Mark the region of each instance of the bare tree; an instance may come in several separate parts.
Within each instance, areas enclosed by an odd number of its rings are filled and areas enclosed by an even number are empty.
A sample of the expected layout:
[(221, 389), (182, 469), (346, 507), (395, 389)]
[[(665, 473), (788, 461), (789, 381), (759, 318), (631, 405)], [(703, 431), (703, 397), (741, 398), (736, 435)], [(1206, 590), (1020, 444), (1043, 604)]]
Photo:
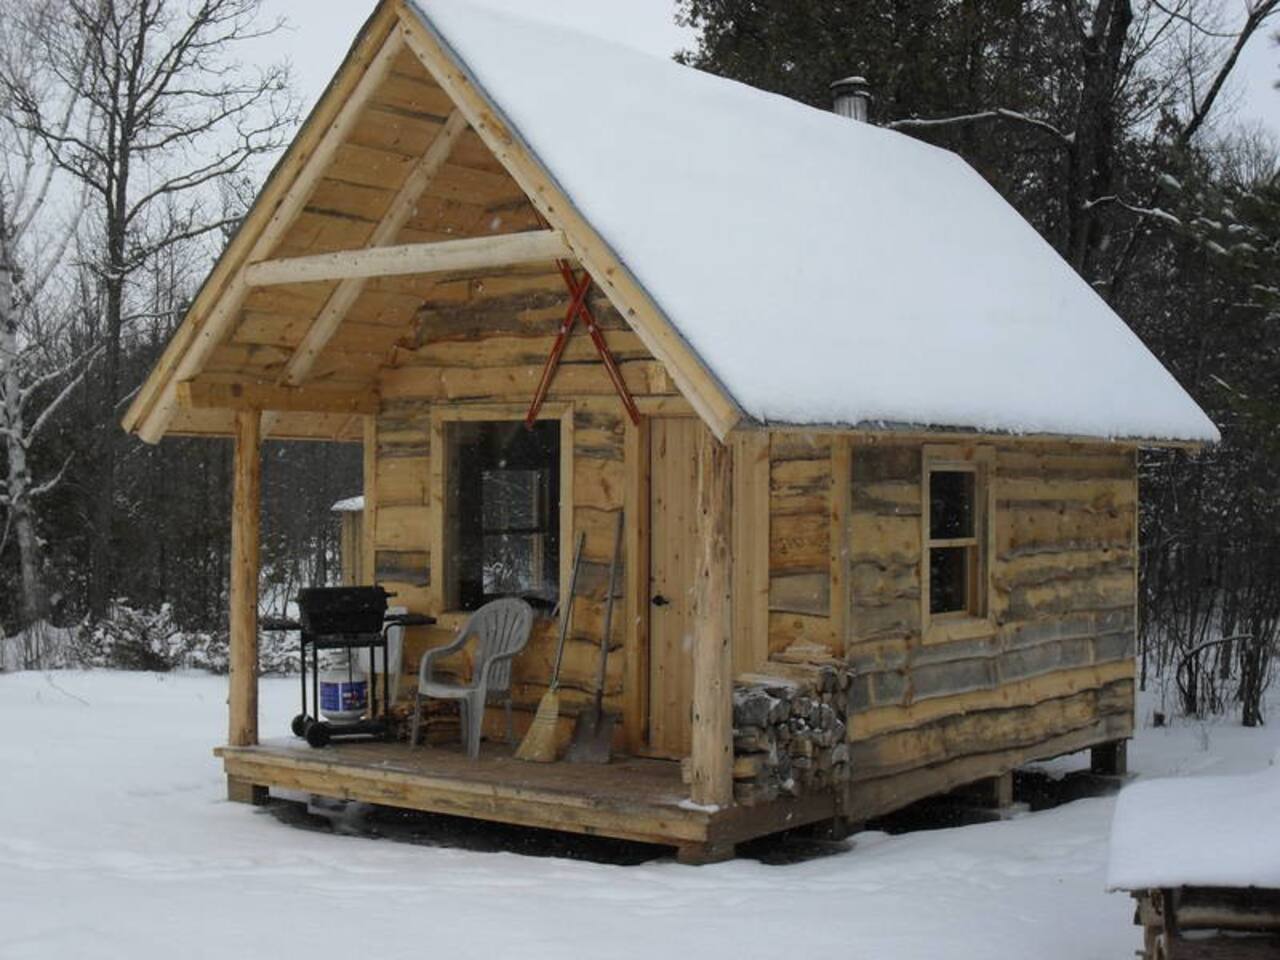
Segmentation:
[[(29, 454), (37, 440), (84, 379), (95, 352), (91, 346), (70, 355), (63, 351), (66, 320), (36, 306), (57, 301), (52, 294), (79, 227), (83, 203), (55, 203), (60, 193), (56, 166), (44, 158), (39, 136), (16, 126), (12, 102), (0, 87), (0, 260), (0, 433), (7, 467), (0, 482), (0, 505), (6, 509), (0, 549), (13, 537), (18, 551), (20, 595), (18, 605), (23, 631), (23, 665), (31, 669), (43, 665), (43, 636), (49, 611), (41, 540), (37, 528), (37, 501), (60, 485), (68, 464), (43, 479), (34, 478)], [(0, 54), (4, 76), (21, 77), (31, 90), (45, 87), (37, 61), (28, 56), (26, 40), (47, 25), (47, 10), (30, 6), (0, 26)], [(59, 131), (66, 133), (76, 112), (77, 98), (73, 92), (58, 111)]]
[(248, 171), (255, 159), (281, 149), (297, 118), (286, 64), (252, 72), (235, 62), (242, 45), (275, 32), (281, 23), (259, 24), (261, 0), (201, 0), (191, 5), (172, 0), (38, 0), (50, 16), (32, 51), (47, 68), (57, 87), (54, 103), (77, 102), (77, 111), (70, 125), (49, 108), (48, 91), (34, 88), (22, 74), (0, 77), (11, 100), (19, 129), (38, 137), (53, 165), (88, 191), (98, 254), (89, 265), (101, 290), (103, 359), (96, 380), (105, 419), (98, 425), (97, 450), (101, 473), (93, 519), (89, 608), (94, 615), (105, 611), (113, 587), (112, 524), (116, 510), (117, 406), (129, 390), (120, 382), (122, 350), (132, 322), (151, 314), (144, 285), (147, 264), (176, 246), (201, 243), (228, 224), (216, 200), (217, 184)]
[[(1076, 62), (1074, 92), (1058, 116), (1047, 117), (994, 105), (989, 109), (956, 116), (902, 119), (886, 125), (903, 131), (991, 122), (1013, 124), (1038, 133), (1046, 143), (1060, 151), (1065, 165), (1061, 251), (1083, 277), (1096, 278), (1100, 254), (1110, 242), (1108, 221), (1102, 215), (1106, 208), (1120, 208), (1142, 221), (1159, 221), (1166, 216), (1158, 207), (1159, 191), (1148, 197), (1123, 197), (1119, 172), (1121, 142), (1128, 131), (1145, 127), (1174, 153), (1185, 149), (1209, 121), (1245, 46), (1280, 10), (1280, 0), (1246, 0), (1245, 19), (1237, 25), (1223, 24), (1217, 6), (1191, 0), (1090, 0), (1086, 3), (1064, 0), (1062, 6)], [(1115, 287), (1121, 280), (1146, 229), (1131, 230), (1119, 268), (1107, 281)]]

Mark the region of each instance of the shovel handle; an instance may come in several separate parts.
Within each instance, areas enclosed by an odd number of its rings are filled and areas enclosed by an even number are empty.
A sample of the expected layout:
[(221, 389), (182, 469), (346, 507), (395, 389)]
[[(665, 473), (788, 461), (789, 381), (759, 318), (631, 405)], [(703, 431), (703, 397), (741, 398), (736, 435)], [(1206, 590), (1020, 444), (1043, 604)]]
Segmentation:
[(575, 551), (568, 592), (567, 601), (560, 604), (560, 621), (559, 634), (556, 655), (550, 686), (550, 690), (558, 690), (560, 674), (564, 649), (571, 617), (581, 559), (586, 539), (586, 532), (582, 531), (579, 535)]
[(624, 533), (624, 513), (619, 509), (617, 516), (614, 549), (610, 568), (606, 606), (601, 643), (601, 650), (595, 695), (595, 702), (597, 713), (601, 712), (606, 679), (607, 663), (612, 637), (612, 620), (617, 577), (621, 558)]

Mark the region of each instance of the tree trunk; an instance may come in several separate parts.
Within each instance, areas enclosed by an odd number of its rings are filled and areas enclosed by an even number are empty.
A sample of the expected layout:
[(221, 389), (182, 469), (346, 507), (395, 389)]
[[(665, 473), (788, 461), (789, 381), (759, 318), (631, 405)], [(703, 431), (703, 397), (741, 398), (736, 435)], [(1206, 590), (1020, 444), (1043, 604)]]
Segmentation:
[(6, 484), (9, 522), (18, 546), (21, 584), (20, 613), (26, 636), (24, 647), (24, 668), (32, 669), (42, 668), (43, 653), (39, 639), (39, 626), (47, 617), (47, 601), (41, 576), (42, 560), (31, 501), (32, 487), (28, 465), (22, 399), (22, 385), (19, 367), (18, 318), (13, 293), (13, 269), (4, 217), (0, 212), (0, 363), (3, 367), (0, 377), (3, 393), (3, 420), (8, 468)]
[(1099, 0), (1093, 11), (1093, 21), (1086, 30), (1081, 46), (1082, 80), (1077, 110), (1074, 140), (1068, 153), (1066, 257), (1081, 276), (1091, 280), (1104, 237), (1102, 224), (1088, 203), (1113, 192), (1115, 180), (1114, 159), (1119, 135), (1115, 107), (1124, 50), (1133, 20), (1131, 0)]

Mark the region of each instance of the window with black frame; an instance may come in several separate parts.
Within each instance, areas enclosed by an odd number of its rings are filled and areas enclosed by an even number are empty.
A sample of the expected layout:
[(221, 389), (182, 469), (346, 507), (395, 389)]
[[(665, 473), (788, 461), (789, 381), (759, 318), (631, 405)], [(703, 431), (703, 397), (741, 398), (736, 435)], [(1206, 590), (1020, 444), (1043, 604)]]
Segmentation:
[(446, 573), (447, 601), (451, 609), (473, 610), (498, 597), (518, 596), (541, 608), (551, 609), (557, 601), (559, 585), (560, 422), (552, 420), (537, 422), (531, 430), (519, 421), (449, 422), (446, 426), (448, 476), (446, 491)]

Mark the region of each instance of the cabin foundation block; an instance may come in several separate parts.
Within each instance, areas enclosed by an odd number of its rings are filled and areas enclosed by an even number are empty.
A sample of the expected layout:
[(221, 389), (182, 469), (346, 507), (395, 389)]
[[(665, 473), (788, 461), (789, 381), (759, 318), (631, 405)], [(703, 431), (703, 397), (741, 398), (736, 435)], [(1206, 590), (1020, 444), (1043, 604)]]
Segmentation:
[(250, 804), (256, 806), (262, 806), (266, 804), (269, 798), (269, 790), (267, 786), (253, 783), (229, 776), (227, 780), (227, 799), (232, 802)]
[(708, 865), (732, 860), (736, 855), (736, 844), (720, 842), (686, 844), (677, 847), (676, 858), (678, 863), (691, 866)]
[(1091, 773), (1098, 775), (1123, 777), (1128, 775), (1127, 754), (1128, 740), (1121, 740), (1095, 746), (1091, 750)]
[(1000, 775), (980, 780), (961, 788), (954, 796), (965, 805), (986, 809), (999, 810), (1013, 806), (1013, 775), (1011, 771)]

